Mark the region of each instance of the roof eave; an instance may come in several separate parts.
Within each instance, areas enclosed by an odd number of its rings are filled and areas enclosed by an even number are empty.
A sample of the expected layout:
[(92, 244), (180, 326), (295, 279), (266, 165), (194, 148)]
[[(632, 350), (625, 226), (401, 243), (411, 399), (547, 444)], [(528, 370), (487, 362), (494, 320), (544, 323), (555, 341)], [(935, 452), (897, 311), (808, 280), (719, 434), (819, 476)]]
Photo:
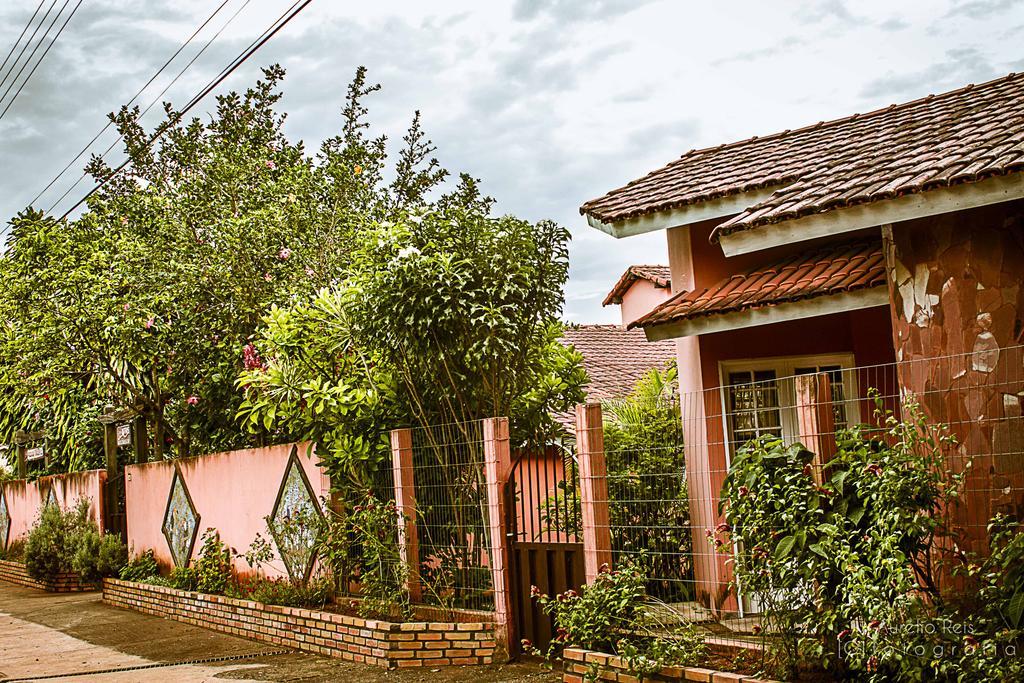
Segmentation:
[(768, 199), (779, 186), (773, 186), (720, 197), (710, 200), (681, 206), (671, 209), (646, 214), (617, 221), (604, 222), (590, 214), (585, 214), (589, 225), (616, 238), (623, 238), (691, 224), (712, 219), (723, 218), (737, 214), (748, 208)]
[(821, 296), (731, 312), (643, 326), (648, 341), (656, 341), (707, 334), (820, 316), (889, 304), (889, 293), (886, 285)]
[(718, 240), (724, 254), (728, 257), (750, 253), (791, 243), (844, 234), (868, 228), (989, 205), (1024, 198), (1024, 172), (991, 177), (980, 181), (943, 187), (884, 200), (842, 208), (721, 235)]

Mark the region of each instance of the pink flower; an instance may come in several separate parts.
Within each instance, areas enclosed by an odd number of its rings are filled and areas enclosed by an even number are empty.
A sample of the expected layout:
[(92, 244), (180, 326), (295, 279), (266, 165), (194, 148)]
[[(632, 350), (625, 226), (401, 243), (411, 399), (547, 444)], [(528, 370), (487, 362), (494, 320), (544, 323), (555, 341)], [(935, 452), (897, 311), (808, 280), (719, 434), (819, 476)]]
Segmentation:
[(130, 309), (130, 303), (127, 303), (127, 301), (124, 305), (124, 310), (127, 311)]
[(272, 160), (267, 160), (265, 163), (266, 168), (270, 170), (275, 170), (276, 166), (275, 162)]
[(312, 268), (306, 266), (305, 270), (305, 274), (309, 277), (313, 277), (315, 273), (314, 272)]
[(266, 370), (266, 365), (261, 358), (257, 349), (251, 342), (243, 348), (243, 364), (246, 370)]
[(292, 252), (289, 248), (285, 247), (280, 250), (277, 257), (281, 260), (288, 260), (292, 254)]
[(154, 317), (150, 317), (145, 323), (144, 325), (145, 329), (149, 330), (150, 329), (155, 325), (155, 321)]
[(199, 401), (199, 399), (196, 395), (192, 395), (187, 398), (186, 402), (191, 406), (192, 406), (196, 405)]
[(273, 276), (269, 273), (267, 273), (264, 275), (264, 279), (268, 282), (272, 281), (273, 280)]

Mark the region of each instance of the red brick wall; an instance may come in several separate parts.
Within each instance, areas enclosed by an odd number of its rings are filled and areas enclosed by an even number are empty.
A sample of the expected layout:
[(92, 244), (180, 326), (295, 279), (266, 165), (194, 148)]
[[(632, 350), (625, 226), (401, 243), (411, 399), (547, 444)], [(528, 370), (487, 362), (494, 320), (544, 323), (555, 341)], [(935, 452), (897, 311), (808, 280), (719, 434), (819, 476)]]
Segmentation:
[(324, 655), (391, 668), (404, 667), (490, 664), (495, 651), (494, 625), (487, 623), (394, 623), (369, 620), (327, 612), (267, 605), (260, 603), (111, 579), (106, 579), (103, 588), (103, 600), (109, 604), (179, 621), (238, 636)]
[(62, 573), (57, 576), (56, 580), (51, 583), (45, 583), (37, 581), (30, 576), (25, 565), (19, 562), (5, 561), (0, 561), (0, 580), (24, 586), (52, 592), (75, 592), (96, 590), (97, 586), (89, 584), (80, 584), (78, 575), (72, 572)]
[[(563, 683), (583, 683), (587, 680), (594, 680), (595, 672), (597, 681), (611, 681), (621, 683), (640, 683), (641, 677), (629, 673), (629, 667), (621, 658), (601, 653), (579, 649), (568, 648), (563, 652), (564, 664)], [(771, 680), (702, 668), (673, 666), (662, 668), (658, 673), (643, 676), (644, 683), (687, 681), (695, 681), (709, 683), (777, 683)]]

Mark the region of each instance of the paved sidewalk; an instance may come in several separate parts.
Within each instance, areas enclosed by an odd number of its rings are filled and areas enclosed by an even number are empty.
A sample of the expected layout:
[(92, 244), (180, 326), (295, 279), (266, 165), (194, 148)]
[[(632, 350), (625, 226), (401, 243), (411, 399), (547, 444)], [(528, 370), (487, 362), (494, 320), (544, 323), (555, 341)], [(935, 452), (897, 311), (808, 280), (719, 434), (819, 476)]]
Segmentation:
[[(522, 664), (393, 671), (292, 651), (282, 654), (278, 647), (242, 639), (177, 622), (114, 607), (102, 603), (99, 593), (53, 594), (0, 582), (0, 681), (27, 680), (67, 681), (73, 683), (92, 681), (168, 681), (188, 683), (203, 681), (357, 681), (361, 683), (419, 683), (429, 681), (468, 683), (502, 683), (510, 681), (552, 683), (561, 677), (534, 665)], [(181, 664), (218, 658), (225, 661)]]

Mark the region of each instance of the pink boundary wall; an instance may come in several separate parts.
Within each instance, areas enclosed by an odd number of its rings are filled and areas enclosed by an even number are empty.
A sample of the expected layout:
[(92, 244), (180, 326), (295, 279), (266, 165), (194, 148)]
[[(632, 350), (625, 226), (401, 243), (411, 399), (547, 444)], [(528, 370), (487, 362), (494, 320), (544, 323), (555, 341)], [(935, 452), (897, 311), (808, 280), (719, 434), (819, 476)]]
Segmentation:
[(90, 515), (102, 533), (104, 525), (103, 520), (104, 490), (107, 474), (105, 470), (90, 470), (86, 471), (42, 477), (34, 481), (16, 480), (0, 483), (11, 520), (9, 541), (25, 538), (37, 519), (51, 489), (59, 506), (65, 510), (72, 508), (82, 499), (91, 500)]
[[(321, 508), (329, 497), (330, 487), (329, 476), (317, 465), (318, 459), (307, 442), (212, 454), (186, 459), (130, 465), (125, 468), (126, 506), (129, 548), (134, 556), (152, 548), (156, 560), (165, 568), (173, 567), (173, 559), (161, 528), (176, 468), (180, 472), (200, 520), (192, 557), (200, 551), (202, 532), (211, 527), (219, 531), (222, 541), (239, 553), (244, 553), (258, 533), (276, 548), (263, 519), (271, 514), (287, 469), (292, 449), (297, 447), (298, 457)], [(263, 567), (265, 575), (272, 577), (287, 577), (282, 560), (277, 555), (268, 567)], [(233, 563), (238, 574), (250, 574), (253, 569), (241, 558), (236, 558)]]

